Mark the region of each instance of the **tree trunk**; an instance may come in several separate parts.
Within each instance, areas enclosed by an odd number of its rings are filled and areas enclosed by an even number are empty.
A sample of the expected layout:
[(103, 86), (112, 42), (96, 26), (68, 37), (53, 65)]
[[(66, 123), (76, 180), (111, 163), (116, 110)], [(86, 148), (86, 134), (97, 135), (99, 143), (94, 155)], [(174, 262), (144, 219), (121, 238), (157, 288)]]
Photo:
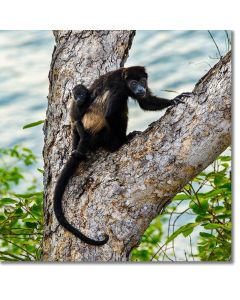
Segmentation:
[(44, 131), (45, 135), (44, 157), (45, 219), (43, 250), (43, 260), (48, 261), (127, 261), (132, 248), (137, 245), (141, 236), (150, 223), (185, 185), (212, 162), (222, 152), (230, 145), (231, 137), (231, 53), (229, 53), (204, 76), (194, 87), (194, 96), (186, 100), (185, 103), (168, 109), (164, 116), (150, 125), (148, 129), (134, 137), (129, 144), (125, 145), (118, 151), (110, 154), (103, 150), (90, 154), (87, 162), (81, 163), (66, 189), (63, 202), (67, 219), (86, 235), (94, 239), (101, 238), (100, 233), (106, 232), (110, 237), (108, 243), (99, 247), (87, 245), (59, 226), (53, 213), (52, 199), (56, 180), (71, 151), (69, 145), (71, 145), (69, 118), (70, 91), (76, 83), (83, 83), (88, 86), (100, 75), (120, 67), (125, 61), (134, 35), (134, 31), (64, 31), (55, 32), (56, 44), (53, 55), (50, 73), (49, 103)]

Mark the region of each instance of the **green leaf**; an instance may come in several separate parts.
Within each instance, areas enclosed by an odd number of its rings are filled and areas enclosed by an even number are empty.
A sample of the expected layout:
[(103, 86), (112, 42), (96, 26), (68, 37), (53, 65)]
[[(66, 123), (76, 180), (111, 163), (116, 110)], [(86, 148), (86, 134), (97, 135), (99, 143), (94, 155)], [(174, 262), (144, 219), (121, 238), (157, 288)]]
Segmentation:
[(37, 224), (35, 219), (35, 222), (27, 222), (25, 223), (28, 228), (37, 228), (38, 224), (38, 222)]
[(23, 129), (31, 128), (32, 127), (37, 126), (45, 122), (45, 120), (39, 120), (39, 121), (27, 124), (23, 126)]
[(30, 217), (31, 218), (28, 217), (21, 220), (24, 222), (35, 223), (38, 221), (34, 218), (32, 218)]
[(226, 208), (222, 206), (216, 206), (212, 208), (212, 211), (217, 214), (222, 213), (226, 211)]
[(222, 193), (224, 189), (214, 189), (208, 192), (203, 194), (202, 196), (206, 198), (210, 198), (218, 195), (222, 195), (220, 194)]
[(15, 210), (15, 216), (20, 216), (24, 215), (24, 211), (19, 207)]
[(0, 200), (0, 207), (4, 206), (5, 205), (11, 204), (15, 204), (19, 202), (11, 198), (3, 198), (1, 199)]
[(179, 228), (170, 236), (168, 238), (166, 242), (166, 244), (173, 240), (174, 239), (179, 235), (182, 234), (187, 236), (188, 235), (192, 232), (195, 227), (199, 225), (199, 223), (189, 223), (185, 225), (184, 225)]
[(204, 232), (200, 232), (199, 235), (204, 238), (211, 238), (215, 239), (217, 238), (213, 235), (209, 233)]
[(0, 261), (18, 261), (18, 259), (10, 258), (6, 256), (0, 256)]
[(231, 161), (231, 156), (219, 156), (220, 160), (223, 161)]
[(210, 219), (212, 219), (212, 215), (206, 214), (201, 214), (197, 216), (195, 220), (196, 222), (200, 222), (207, 221)]
[(31, 209), (31, 213), (37, 218), (40, 218), (41, 217), (43, 213), (42, 206), (37, 206), (39, 205), (34, 204)]
[(224, 224), (223, 223), (222, 228), (228, 231), (231, 231), (232, 227), (232, 223), (230, 222), (226, 224)]
[(208, 229), (216, 229), (221, 228), (220, 224), (212, 223), (208, 224), (203, 226), (205, 227), (203, 228)]
[(224, 175), (225, 174), (220, 173), (216, 173), (214, 179), (214, 184), (217, 186), (221, 184), (222, 182), (223, 184), (225, 180), (226, 182), (226, 179)]
[(201, 198), (199, 194), (199, 203), (201, 204), (196, 204), (193, 202), (191, 202), (189, 206), (192, 210), (195, 213), (199, 215), (205, 215), (207, 211), (209, 206), (208, 201), (208, 199)]
[(232, 212), (229, 210), (227, 210), (226, 213), (219, 215), (216, 217), (219, 219), (231, 218)]
[(26, 199), (29, 198), (34, 197), (32, 196), (37, 196), (42, 195), (42, 192), (36, 192), (34, 193), (19, 194), (15, 194), (15, 196)]
[(226, 224), (224, 224), (212, 223), (204, 225), (204, 228), (207, 229), (217, 229), (221, 228), (227, 230), (227, 231), (231, 231), (231, 224), (230, 222)]
[(190, 228), (186, 230), (181, 233), (185, 236), (184, 237), (190, 236), (189, 235), (193, 232), (194, 228)]
[(173, 199), (173, 201), (182, 200), (191, 200), (191, 199), (188, 195), (181, 193), (182, 194), (177, 194)]
[(0, 217), (0, 221), (3, 221), (7, 219), (7, 217), (3, 214), (1, 214)]
[(220, 186), (220, 188), (224, 188), (230, 191), (231, 191), (231, 182), (227, 182), (229, 183), (226, 183)]

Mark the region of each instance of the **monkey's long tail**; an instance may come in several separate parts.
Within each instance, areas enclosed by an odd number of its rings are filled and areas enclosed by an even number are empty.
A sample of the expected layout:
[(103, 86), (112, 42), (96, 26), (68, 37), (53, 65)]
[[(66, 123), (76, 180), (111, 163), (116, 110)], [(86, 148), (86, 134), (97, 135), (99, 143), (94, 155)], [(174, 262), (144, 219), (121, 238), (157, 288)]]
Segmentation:
[(59, 223), (65, 228), (72, 233), (77, 237), (81, 239), (82, 241), (91, 245), (99, 246), (103, 245), (108, 242), (109, 236), (107, 236), (107, 234), (104, 240), (97, 241), (87, 237), (74, 227), (68, 222), (64, 215), (62, 204), (62, 198), (66, 187), (69, 180), (79, 164), (83, 159), (83, 157), (78, 158), (72, 155), (71, 155), (69, 159), (63, 168), (63, 169), (57, 181), (54, 193), (54, 209), (55, 215)]

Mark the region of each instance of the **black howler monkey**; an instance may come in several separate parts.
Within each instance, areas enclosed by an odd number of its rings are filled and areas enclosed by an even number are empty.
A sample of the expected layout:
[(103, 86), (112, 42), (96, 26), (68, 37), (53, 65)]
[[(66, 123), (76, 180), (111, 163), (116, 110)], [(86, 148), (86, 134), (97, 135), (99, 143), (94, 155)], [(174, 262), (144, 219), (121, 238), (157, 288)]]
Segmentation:
[(184, 97), (189, 97), (191, 93), (183, 93), (171, 100), (157, 97), (152, 94), (148, 87), (147, 82), (148, 76), (144, 67), (136, 66), (135, 67), (123, 68), (105, 74), (99, 77), (92, 85), (89, 89), (82, 85), (78, 85), (74, 87), (73, 92), (74, 99), (71, 108), (72, 132), (72, 152), (57, 181), (54, 194), (54, 209), (57, 219), (61, 225), (83, 241), (92, 245), (102, 245), (106, 243), (109, 237), (107, 236), (102, 240), (98, 241), (87, 237), (81, 233), (78, 229), (69, 224), (64, 215), (62, 207), (62, 199), (66, 185), (73, 174), (80, 161), (84, 160), (87, 152), (98, 148), (103, 147), (112, 152), (116, 150), (127, 141), (128, 107), (127, 103), (129, 96), (137, 101), (142, 109), (147, 110), (160, 110), (169, 106), (176, 105), (183, 102), (180, 100)]

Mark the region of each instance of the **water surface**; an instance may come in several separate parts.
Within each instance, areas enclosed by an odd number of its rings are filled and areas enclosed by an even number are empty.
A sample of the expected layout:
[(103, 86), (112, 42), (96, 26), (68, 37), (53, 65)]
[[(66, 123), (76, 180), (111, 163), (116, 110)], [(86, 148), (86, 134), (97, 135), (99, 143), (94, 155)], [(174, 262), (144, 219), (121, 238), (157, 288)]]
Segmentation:
[[(43, 145), (43, 136), (41, 126), (26, 130), (22, 130), (22, 125), (45, 118), (45, 113), (47, 105), (48, 85), (48, 75), (54, 43), (52, 31), (0, 31), (0, 145), (5, 147), (21, 143), (25, 146), (30, 148), (40, 156)], [(137, 65), (145, 65), (149, 74), (149, 85), (156, 94), (172, 99), (176, 94), (164, 92), (163, 90), (173, 90), (179, 93), (192, 90), (197, 80), (209, 70), (216, 62), (216, 48), (207, 31), (137, 31), (126, 66)], [(161, 116), (164, 112), (143, 112), (134, 101), (130, 101), (130, 117), (128, 131), (145, 129), (147, 125)], [(225, 31), (212, 31), (222, 54), (226, 53), (227, 48)]]

